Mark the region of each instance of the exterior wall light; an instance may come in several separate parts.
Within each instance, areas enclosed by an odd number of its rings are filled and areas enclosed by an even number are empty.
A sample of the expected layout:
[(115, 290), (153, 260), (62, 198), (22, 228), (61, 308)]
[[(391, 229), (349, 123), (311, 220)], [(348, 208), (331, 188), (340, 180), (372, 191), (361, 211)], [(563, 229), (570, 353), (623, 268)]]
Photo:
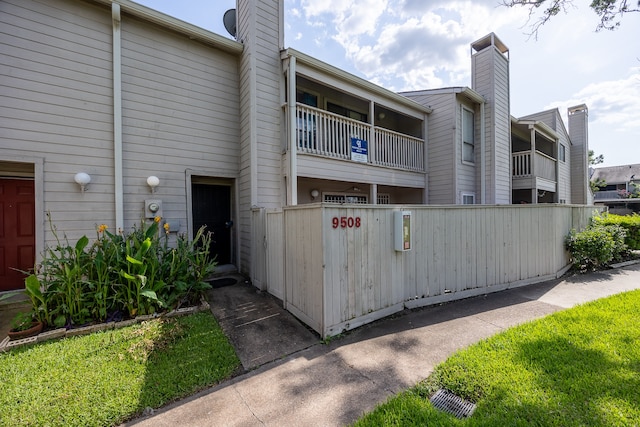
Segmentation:
[(155, 190), (158, 185), (159, 185), (160, 181), (158, 177), (156, 176), (149, 176), (146, 181), (151, 190), (151, 193), (155, 193)]
[(310, 193), (312, 199), (316, 199), (319, 195), (319, 191), (316, 189), (312, 189)]
[(77, 184), (81, 186), (81, 191), (84, 192), (86, 188), (86, 186), (90, 183), (91, 179), (90, 175), (84, 172), (80, 172), (75, 174), (74, 179)]

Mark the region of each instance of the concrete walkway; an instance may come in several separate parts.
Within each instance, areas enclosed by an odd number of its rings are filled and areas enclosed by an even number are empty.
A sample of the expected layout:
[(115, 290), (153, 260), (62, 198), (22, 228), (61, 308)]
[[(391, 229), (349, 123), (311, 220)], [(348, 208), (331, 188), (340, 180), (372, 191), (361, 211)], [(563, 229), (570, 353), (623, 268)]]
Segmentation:
[(410, 387), (430, 374), (435, 366), (458, 350), (510, 327), (585, 302), (640, 287), (640, 263), (627, 267), (523, 287), (433, 307), (411, 311), (361, 327), (328, 344), (316, 344), (253, 370), (230, 381), (157, 411), (154, 415), (129, 422), (131, 426), (338, 426), (351, 423), (396, 393)]

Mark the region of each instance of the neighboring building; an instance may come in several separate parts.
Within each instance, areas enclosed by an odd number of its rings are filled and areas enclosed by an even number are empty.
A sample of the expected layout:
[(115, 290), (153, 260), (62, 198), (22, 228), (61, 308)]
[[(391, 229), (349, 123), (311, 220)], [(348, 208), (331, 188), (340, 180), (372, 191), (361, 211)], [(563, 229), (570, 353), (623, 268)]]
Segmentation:
[(402, 94), (434, 110), (429, 116), (429, 192), (429, 204), (490, 204), (551, 203), (590, 204), (586, 173), (588, 149), (588, 112), (585, 104), (569, 108), (569, 132), (567, 132), (559, 111), (555, 109), (517, 118), (510, 115), (509, 86), (509, 48), (492, 33), (471, 44), (472, 54), (472, 88), (458, 87), (407, 92)]
[[(568, 134), (557, 110), (516, 119), (509, 112), (509, 49), (492, 33), (472, 43), (472, 87), (448, 88), (397, 94), (302, 53), (284, 47), (282, 0), (237, 0), (237, 41), (231, 40), (127, 0), (8, 0), (0, 2), (2, 61), (0, 71), (0, 168), (4, 230), (12, 230), (0, 238), (2, 256), (1, 290), (21, 287), (21, 275), (9, 267), (30, 268), (47, 243), (55, 242), (45, 213), (49, 213), (53, 224), (72, 241), (103, 223), (115, 230), (127, 230), (142, 220), (161, 215), (174, 233), (192, 234), (204, 223), (215, 233), (214, 251), (220, 264), (228, 264), (249, 275), (252, 267), (252, 210), (318, 202), (382, 204), (439, 204), (586, 203), (587, 110), (583, 105), (571, 110)], [(73, 180), (78, 171), (88, 174), (91, 182), (82, 188)], [(150, 175), (160, 178), (157, 188), (146, 185)]]
[(640, 164), (632, 164), (619, 166), (592, 168), (591, 181), (603, 180), (606, 185), (594, 193), (594, 203), (597, 205), (605, 205), (611, 213), (623, 214), (640, 213)]

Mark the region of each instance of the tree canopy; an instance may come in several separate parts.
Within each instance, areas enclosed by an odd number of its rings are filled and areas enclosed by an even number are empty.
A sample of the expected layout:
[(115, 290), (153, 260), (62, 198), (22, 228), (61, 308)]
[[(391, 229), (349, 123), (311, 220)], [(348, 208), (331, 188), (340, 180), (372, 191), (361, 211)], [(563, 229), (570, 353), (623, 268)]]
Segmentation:
[[(573, 0), (503, 0), (502, 5), (509, 7), (527, 7), (529, 10), (529, 21), (533, 21), (541, 10), (541, 15), (531, 25), (531, 31), (530, 35), (536, 37), (541, 26), (545, 24), (556, 15), (561, 12), (567, 13), (569, 7), (573, 7)], [(613, 30), (619, 27), (624, 14), (634, 12), (640, 12), (640, 0), (591, 0), (590, 8), (600, 17), (600, 22), (597, 24), (596, 31), (604, 29), (609, 30)]]
[[(588, 150), (588, 162), (589, 166), (594, 166), (604, 162), (604, 156), (601, 154), (596, 156), (594, 150)], [(605, 187), (607, 184), (605, 180), (600, 178), (595, 179), (591, 179), (589, 183), (593, 194), (594, 193)]]
[(591, 166), (599, 164), (604, 162), (604, 156), (601, 154), (597, 156), (595, 154), (594, 150), (589, 150), (588, 153), (588, 164)]

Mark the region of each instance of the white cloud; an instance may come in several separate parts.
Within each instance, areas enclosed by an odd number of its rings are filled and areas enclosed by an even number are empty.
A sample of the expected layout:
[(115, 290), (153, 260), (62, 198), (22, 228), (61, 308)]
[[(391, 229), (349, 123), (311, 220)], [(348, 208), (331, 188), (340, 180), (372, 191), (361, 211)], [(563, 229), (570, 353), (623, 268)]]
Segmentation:
[(317, 40), (318, 47), (322, 44), (324, 36), (329, 37), (343, 47), (346, 58), (355, 68), (369, 79), (394, 90), (404, 90), (466, 84), (469, 74), (469, 43), (518, 17), (522, 18), (522, 11), (504, 8), (496, 9), (493, 2), (488, 3), (465, 1), (443, 2), (429, 2), (410, 0), (378, 0), (356, 1), (332, 0), (324, 1), (302, 0), (301, 5), (307, 19), (329, 21), (333, 24), (329, 31)]
[(562, 113), (570, 106), (585, 103), (589, 109), (589, 122), (595, 125), (603, 124), (616, 127), (621, 131), (640, 130), (640, 93), (640, 68), (635, 68), (630, 70), (628, 77), (623, 79), (598, 82), (589, 84), (566, 100), (553, 102), (545, 108), (553, 108), (558, 107)]

